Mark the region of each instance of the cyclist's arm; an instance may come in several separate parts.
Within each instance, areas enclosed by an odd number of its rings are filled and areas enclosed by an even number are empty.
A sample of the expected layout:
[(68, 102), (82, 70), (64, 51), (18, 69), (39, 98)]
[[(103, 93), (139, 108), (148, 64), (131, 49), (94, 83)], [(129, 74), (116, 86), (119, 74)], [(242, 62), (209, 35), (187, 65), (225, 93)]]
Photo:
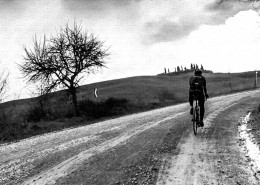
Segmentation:
[(190, 77), (189, 82), (189, 86), (191, 86), (193, 78), (194, 77)]
[(206, 81), (206, 79), (204, 77), (203, 88), (204, 94), (207, 95)]

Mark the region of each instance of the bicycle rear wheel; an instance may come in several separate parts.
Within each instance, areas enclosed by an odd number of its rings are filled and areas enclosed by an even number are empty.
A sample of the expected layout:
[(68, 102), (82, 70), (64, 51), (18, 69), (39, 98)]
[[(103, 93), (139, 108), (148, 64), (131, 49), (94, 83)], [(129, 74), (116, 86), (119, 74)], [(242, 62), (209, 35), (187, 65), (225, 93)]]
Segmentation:
[(193, 124), (193, 129), (195, 136), (197, 133), (197, 126), (198, 128), (197, 121), (197, 114), (196, 111), (197, 109), (196, 105), (193, 109), (193, 120), (192, 118)]

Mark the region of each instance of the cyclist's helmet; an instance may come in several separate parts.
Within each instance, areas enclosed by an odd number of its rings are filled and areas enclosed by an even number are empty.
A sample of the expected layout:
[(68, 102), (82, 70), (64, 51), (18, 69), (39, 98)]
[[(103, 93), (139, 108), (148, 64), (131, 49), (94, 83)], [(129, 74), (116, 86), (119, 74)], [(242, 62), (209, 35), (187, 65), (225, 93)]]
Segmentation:
[(200, 69), (196, 69), (194, 72), (195, 75), (201, 75), (202, 74), (202, 70)]

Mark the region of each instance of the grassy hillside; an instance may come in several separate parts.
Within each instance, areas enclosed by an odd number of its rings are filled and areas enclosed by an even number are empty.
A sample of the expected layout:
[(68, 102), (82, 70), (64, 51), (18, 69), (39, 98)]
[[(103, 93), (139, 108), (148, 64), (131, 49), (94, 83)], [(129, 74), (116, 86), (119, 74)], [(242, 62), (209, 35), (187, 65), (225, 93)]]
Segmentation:
[[(115, 97), (126, 98), (136, 103), (142, 103), (147, 104), (156, 102), (167, 101), (172, 103), (185, 101), (188, 97), (188, 91), (189, 87), (188, 82), (193, 73), (190, 73), (177, 76), (141, 76), (115, 80), (97, 83), (84, 86), (81, 87), (79, 95), (84, 99), (87, 98), (88, 93), (85, 92), (91, 92), (94, 88), (98, 88), (99, 99), (106, 99), (109, 97)], [(207, 73), (203, 75), (206, 77), (207, 83), (208, 92), (211, 97), (216, 96), (222, 94), (254, 88), (255, 78), (255, 72), (247, 72), (243, 73)], [(92, 95), (88, 98), (94, 98)]]
[[(116, 113), (111, 116), (117, 116), (164, 106), (176, 104), (182, 102), (187, 102), (188, 98), (188, 91), (189, 87), (188, 82), (193, 73), (189, 73), (176, 76), (159, 75), (157, 76), (141, 76), (107, 81), (85, 85), (79, 88), (78, 93), (78, 100), (84, 105), (82, 109), (88, 109), (89, 106), (95, 106), (95, 103), (98, 102), (99, 109), (112, 109), (111, 106), (116, 109)], [(49, 94), (46, 106), (48, 110), (49, 119), (34, 123), (33, 119), (27, 119), (31, 116), (40, 116), (39, 110), (34, 108), (39, 107), (39, 98), (35, 98), (13, 101), (0, 104), (1, 113), (0, 118), (0, 140), (8, 140), (27, 137), (33, 135), (80, 124), (86, 124), (94, 122), (96, 118), (91, 117), (89, 112), (85, 111), (85, 118), (67, 118), (72, 116), (71, 101), (65, 90)], [(212, 97), (220, 95), (254, 88), (255, 72), (235, 73), (204, 73), (207, 81), (208, 96)], [(109, 103), (101, 103), (110, 98), (122, 99), (127, 101), (111, 101)], [(98, 99), (95, 99), (93, 91), (96, 87), (98, 90)], [(112, 115), (103, 114), (107, 117)], [(125, 104), (122, 107), (122, 102)]]

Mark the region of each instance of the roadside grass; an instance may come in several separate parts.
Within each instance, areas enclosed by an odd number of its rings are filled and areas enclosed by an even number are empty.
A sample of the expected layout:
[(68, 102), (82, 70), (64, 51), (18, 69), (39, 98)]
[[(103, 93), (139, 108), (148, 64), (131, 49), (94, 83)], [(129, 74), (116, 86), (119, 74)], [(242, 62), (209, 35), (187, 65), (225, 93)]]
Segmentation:
[[(124, 115), (153, 109), (185, 102), (188, 100), (188, 92), (189, 86), (188, 82), (193, 73), (187, 73), (174, 76), (167, 75), (149, 76), (140, 76), (107, 81), (81, 86), (78, 90), (78, 98), (82, 116), (74, 119), (71, 101), (66, 91), (60, 91), (49, 94), (44, 107), (39, 108), (39, 98), (34, 98), (12, 101), (0, 104), (1, 116), (0, 114), (0, 141), (5, 142), (13, 141), (48, 132), (60, 130), (66, 128), (95, 123), (102, 120), (109, 119)], [(256, 88), (255, 87), (255, 71), (242, 73), (204, 73), (207, 81), (208, 96), (212, 97)], [(97, 88), (98, 99), (94, 97), (94, 88)]]

